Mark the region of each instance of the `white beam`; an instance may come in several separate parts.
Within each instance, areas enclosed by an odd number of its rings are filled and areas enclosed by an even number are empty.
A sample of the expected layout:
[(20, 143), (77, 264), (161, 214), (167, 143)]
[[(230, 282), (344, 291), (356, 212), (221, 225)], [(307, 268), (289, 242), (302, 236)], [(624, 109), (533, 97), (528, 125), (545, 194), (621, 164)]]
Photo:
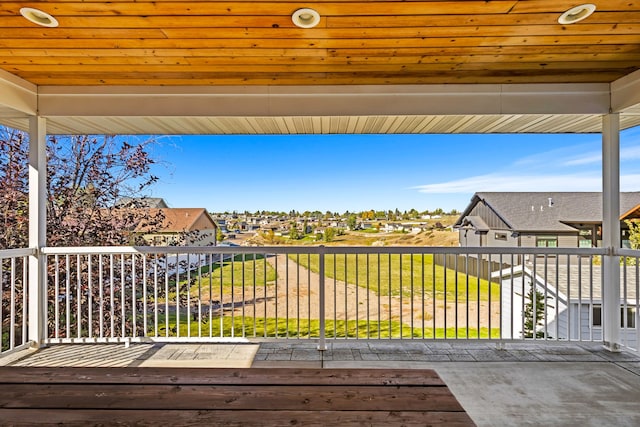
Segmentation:
[(620, 276), (619, 257), (614, 254), (620, 247), (620, 167), (619, 144), (619, 114), (608, 114), (603, 117), (602, 143), (603, 163), (603, 208), (602, 245), (607, 249), (608, 255), (603, 256), (602, 268), (603, 282), (603, 339), (605, 347), (611, 351), (620, 351)]
[(37, 87), (26, 81), (3, 70), (0, 70), (0, 108), (5, 116), (10, 115), (6, 112), (10, 112), (13, 117), (25, 117), (37, 114)]
[(610, 110), (609, 84), (528, 84), (498, 85), (475, 85), (303, 86), (200, 87), (39, 87), (39, 114), (45, 117), (73, 116), (78, 117), (138, 117), (142, 116), (175, 117), (216, 117), (331, 116), (413, 115), (570, 114), (607, 114)]
[(46, 174), (47, 170), (46, 149), (46, 120), (40, 117), (34, 116), (29, 119), (30, 128), (29, 135), (29, 247), (37, 249), (34, 255), (29, 258), (29, 308), (28, 312), (29, 320), (29, 340), (39, 346), (43, 343), (45, 336), (45, 315), (47, 294), (46, 289), (46, 272), (44, 255), (40, 251), (46, 244)]
[(615, 81), (611, 85), (611, 104), (612, 112), (623, 112), (640, 114), (640, 69)]

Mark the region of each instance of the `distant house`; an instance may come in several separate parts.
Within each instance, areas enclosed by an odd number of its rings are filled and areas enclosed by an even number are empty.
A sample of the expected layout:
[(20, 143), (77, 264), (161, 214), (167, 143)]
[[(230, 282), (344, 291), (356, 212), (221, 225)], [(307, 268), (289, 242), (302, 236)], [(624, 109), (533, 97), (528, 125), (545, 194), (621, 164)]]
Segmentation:
[[(525, 304), (531, 304), (527, 296), (533, 285), (543, 298), (548, 323), (546, 330), (541, 327), (536, 328), (538, 332), (545, 332), (550, 338), (578, 340), (602, 340), (602, 282), (600, 269), (592, 269), (587, 265), (557, 265), (551, 263), (545, 266), (538, 266), (537, 274), (531, 267), (519, 265), (492, 272), (492, 281), (501, 280), (501, 305), (502, 309), (501, 330), (503, 337), (519, 339), (523, 337), (524, 320), (523, 316)], [(621, 298), (620, 306), (621, 335), (624, 342), (634, 347), (640, 338), (637, 326), (638, 313), (636, 287), (637, 276), (631, 275), (628, 279), (626, 298)], [(593, 276), (593, 289), (576, 278)], [(569, 279), (557, 285), (556, 280), (563, 277)], [(621, 278), (623, 273), (621, 266)]]
[(151, 208), (147, 210), (150, 217), (160, 215), (162, 221), (160, 225), (154, 227), (153, 230), (149, 230), (142, 224), (136, 229), (136, 233), (142, 234), (144, 239), (151, 245), (156, 246), (168, 246), (172, 245), (191, 246), (205, 246), (216, 245), (216, 241), (217, 225), (205, 208), (163, 208), (157, 209)]
[[(596, 247), (601, 245), (602, 208), (602, 193), (598, 192), (479, 192), (474, 195), (470, 203), (453, 226), (459, 230), (460, 245), (475, 247), (482, 246), (497, 247)], [(628, 229), (623, 220), (640, 218), (640, 192), (625, 192), (620, 194), (621, 239), (623, 247), (629, 246)]]
[(115, 206), (118, 208), (158, 208), (156, 209), (164, 208), (168, 208), (168, 206), (163, 198), (155, 198), (145, 197), (139, 198), (123, 197), (116, 202)]

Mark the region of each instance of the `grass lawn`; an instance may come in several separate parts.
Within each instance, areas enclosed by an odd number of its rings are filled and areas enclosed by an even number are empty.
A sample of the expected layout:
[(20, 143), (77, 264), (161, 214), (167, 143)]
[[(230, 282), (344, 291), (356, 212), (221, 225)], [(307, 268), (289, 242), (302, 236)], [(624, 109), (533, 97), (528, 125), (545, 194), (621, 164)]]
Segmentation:
[[(497, 301), (500, 296), (499, 284), (492, 283), (490, 288), (487, 280), (455, 272), (433, 263), (433, 256), (429, 254), (402, 254), (379, 255), (353, 254), (338, 254), (325, 256), (325, 265), (326, 277), (333, 278), (369, 289), (381, 295), (396, 295), (410, 296), (412, 289), (414, 294), (421, 295), (424, 286), (424, 294), (430, 296), (435, 294), (435, 299), (443, 300), (446, 292), (447, 300), (454, 301), (457, 293), (458, 302), (473, 301), (489, 301), (489, 289), (491, 289), (491, 301)], [(319, 257), (315, 255), (308, 256), (304, 255), (299, 257), (293, 254), (290, 258), (317, 273), (319, 269)]]
[[(198, 336), (201, 330), (203, 336), (224, 337), (319, 338), (319, 320), (302, 320), (298, 321), (294, 319), (270, 319), (245, 317), (244, 322), (240, 315), (232, 317), (229, 313), (222, 317), (214, 317), (210, 324), (207, 317), (200, 325), (196, 320), (189, 322), (186, 315), (181, 315), (181, 320), (179, 328), (179, 336), (186, 337), (190, 328), (191, 336)], [(347, 321), (339, 320), (335, 322), (329, 318), (326, 323), (326, 338), (423, 338), (423, 330), (419, 328), (411, 328), (396, 321), (371, 322), (351, 320)], [(433, 328), (424, 328), (424, 338), (467, 338), (467, 328), (459, 328), (456, 335), (455, 328), (447, 328), (445, 337), (445, 328), (436, 328), (435, 337)], [(469, 328), (468, 333), (468, 338), (489, 338), (489, 330), (485, 328)], [(169, 336), (177, 336), (178, 329), (175, 315), (170, 315), (169, 322), (170, 331)], [(159, 322), (159, 328), (158, 335), (165, 336), (165, 319), (163, 315)], [(500, 332), (498, 328), (493, 328), (491, 338), (499, 338)]]
[[(199, 298), (206, 301), (210, 300), (222, 300), (222, 295), (235, 295), (240, 298), (249, 289), (260, 288), (276, 283), (276, 272), (262, 255), (248, 254), (244, 255), (240, 254), (231, 259), (223, 261), (222, 267), (219, 263), (214, 264), (210, 273), (208, 264), (200, 269), (200, 276), (196, 273), (191, 274), (192, 281), (190, 292), (192, 298)], [(169, 297), (175, 302), (175, 293)], [(185, 279), (180, 283), (186, 283)]]

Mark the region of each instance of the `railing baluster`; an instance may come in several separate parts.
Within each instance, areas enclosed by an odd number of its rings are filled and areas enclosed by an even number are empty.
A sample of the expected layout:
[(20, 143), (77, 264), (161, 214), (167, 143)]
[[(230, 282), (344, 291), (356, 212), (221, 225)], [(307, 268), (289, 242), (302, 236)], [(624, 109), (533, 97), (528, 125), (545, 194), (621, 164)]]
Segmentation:
[(79, 253), (76, 257), (76, 319), (76, 330), (77, 338), (81, 338), (82, 313), (81, 312), (81, 292), (82, 284), (81, 273), (82, 275), (81, 266), (81, 258)]
[(176, 323), (176, 336), (180, 337), (181, 333), (180, 332), (181, 320), (180, 316), (181, 312), (180, 308), (181, 304), (181, 292), (180, 279), (181, 275), (180, 268), (180, 253), (176, 253), (176, 260), (175, 287), (176, 291), (175, 296), (175, 301)]
[[(278, 327), (279, 323), (278, 312), (278, 284), (277, 280), (278, 270), (278, 255), (274, 255), (274, 259), (275, 273), (276, 279), (274, 287), (275, 288), (274, 292), (275, 310), (275, 338), (278, 338)], [(265, 273), (264, 284), (266, 290), (267, 287), (267, 277)]]
[(10, 263), (11, 267), (10, 280), (10, 320), (9, 343), (10, 343), (9, 348), (10, 350), (14, 348), (16, 340), (15, 332), (16, 332), (15, 318), (16, 314), (16, 260), (13, 256)]
[(345, 291), (344, 293), (345, 297), (344, 314), (345, 317), (344, 322), (344, 329), (345, 339), (349, 338), (348, 325), (348, 317), (349, 319), (348, 312), (348, 255), (346, 252), (344, 255), (344, 279), (345, 277), (344, 284)]
[(147, 336), (148, 332), (148, 291), (147, 287), (148, 283), (147, 260), (147, 255), (142, 255), (142, 294), (143, 324), (143, 329), (142, 336)]
[[(338, 322), (337, 317), (337, 286), (337, 254), (333, 254), (333, 273), (334, 277), (333, 284), (334, 297), (333, 312), (333, 339), (337, 338), (337, 326)], [(380, 331), (380, 328), (377, 329)], [(378, 284), (379, 287), (379, 281)]]
[(220, 316), (219, 317), (219, 337), (223, 338), (224, 334), (224, 288), (223, 290), (224, 282), (224, 276), (223, 272), (224, 268), (224, 254), (220, 254), (219, 261), (220, 269), (219, 267), (220, 275), (220, 299), (218, 304)]
[(325, 257), (324, 246), (320, 246), (320, 249), (318, 254), (319, 258), (319, 328), (319, 340), (318, 349), (322, 351), (327, 349), (325, 341), (325, 298)]
[(213, 337), (213, 260), (214, 254), (210, 254), (208, 259), (209, 259), (208, 267), (209, 283), (208, 289), (209, 293), (208, 319), (209, 329), (209, 338)]
[(368, 252), (366, 255), (366, 270), (365, 272), (366, 278), (366, 326), (367, 330), (365, 335), (368, 340), (370, 337), (370, 297), (369, 299), (370, 291), (370, 257)]
[(87, 314), (88, 338), (94, 338), (93, 331), (93, 277), (92, 258), (92, 254), (87, 254), (87, 271), (88, 269), (87, 278), (87, 302), (88, 300), (87, 309)]
[(121, 322), (121, 337), (126, 338), (126, 295), (125, 288), (126, 290), (125, 273), (125, 258), (124, 254), (121, 254), (120, 259), (120, 284)]
[(577, 321), (577, 341), (583, 341), (582, 332), (582, 324), (583, 326), (582, 317), (583, 312), (582, 297), (582, 286), (583, 282), (582, 269), (582, 256), (578, 255), (577, 258), (578, 270), (577, 268), (578, 278), (578, 285), (577, 289), (578, 295)]
[(99, 296), (99, 338), (104, 338), (104, 324), (105, 320), (104, 315), (104, 264), (103, 255), (99, 253), (98, 257), (99, 263), (98, 270), (99, 278), (98, 276)]
[(154, 300), (153, 306), (154, 308), (154, 331), (153, 336), (158, 338), (159, 334), (159, 312), (158, 289), (159, 284), (158, 277), (159, 260), (157, 252), (154, 255), (153, 276), (154, 286), (153, 284)]
[(360, 277), (359, 267), (360, 259), (358, 258), (358, 254), (356, 254), (356, 266), (355, 264), (356, 270), (356, 299), (353, 305), (355, 306), (355, 311), (356, 320), (355, 318), (356, 326), (356, 339), (360, 338), (360, 313), (359, 315), (358, 310), (360, 303), (360, 299), (359, 295), (360, 285), (359, 281)]
[(198, 330), (198, 337), (202, 337), (202, 267), (203, 269), (202, 262), (202, 255), (197, 253), (197, 260), (198, 258), (197, 267), (197, 277), (198, 289), (197, 308)]
[(411, 253), (409, 253), (410, 261), (410, 313), (411, 311), (410, 325), (411, 329), (410, 334), (410, 338), (413, 339), (414, 321), (414, 315), (415, 317), (414, 308), (414, 255)]
[(191, 325), (192, 321), (191, 320), (192, 316), (191, 309), (191, 300), (190, 296), (191, 292), (190, 290), (191, 284), (191, 272), (192, 268), (191, 259), (191, 254), (187, 252), (186, 257), (186, 300), (187, 322), (187, 337), (190, 338), (191, 336)]
[(593, 342), (593, 325), (594, 327), (593, 310), (594, 301), (593, 294), (593, 274), (594, 258), (592, 254), (590, 257), (589, 280), (589, 311), (588, 315), (589, 323), (589, 340)]
[[(265, 253), (264, 261), (263, 266), (263, 271), (264, 283), (263, 287), (264, 307), (264, 324), (263, 331), (264, 329), (263, 336), (266, 338), (268, 335), (268, 329), (267, 306), (267, 302), (268, 298), (267, 289), (267, 276), (268, 272), (267, 265), (268, 254)], [(274, 256), (278, 256), (275, 253)]]
[(436, 309), (436, 298), (437, 294), (436, 281), (436, 254), (432, 252), (432, 297), (432, 337), (434, 340), (437, 338)]
[[(28, 315), (28, 260), (25, 256), (22, 259), (23, 272), (22, 279), (22, 294), (23, 298), (22, 305), (22, 315), (21, 319), (22, 327), (22, 344), (26, 344), (28, 340), (28, 321), (27, 323)], [(1, 339), (0, 337), (0, 353), (2, 349)], [(0, 272), (0, 284), (2, 276)], [(44, 267), (46, 272), (46, 261)], [(0, 286), (0, 292), (2, 292), (1, 285)], [(0, 299), (0, 306), (1, 304), (1, 297)], [(45, 331), (46, 329), (46, 322), (45, 324)], [(45, 317), (45, 323), (46, 321), (46, 315)], [(47, 299), (45, 296), (45, 301)], [(1, 314), (0, 317), (1, 320)], [(1, 331), (0, 336), (1, 337)]]
[[(567, 292), (567, 308), (566, 306), (567, 314), (567, 330), (566, 332), (567, 340), (571, 340), (571, 274), (571, 263), (570, 256), (568, 255), (566, 256), (567, 262), (567, 280), (566, 284)], [(555, 339), (558, 340), (560, 339), (560, 329), (559, 331), (560, 318), (559, 305), (560, 307), (559, 298), (559, 288), (556, 291), (556, 314), (555, 318), (556, 330), (556, 335)]]
[(470, 281), (469, 276), (469, 256), (470, 255), (466, 254), (465, 259), (465, 285), (466, 293), (465, 291), (466, 299), (465, 307), (466, 309), (466, 339), (469, 339), (471, 326), (470, 323), (470, 298), (469, 287)]
[[(285, 303), (285, 326), (286, 324), (285, 338), (289, 339), (289, 299), (290, 301), (289, 294), (289, 255), (284, 253), (285, 265), (285, 292), (286, 296)], [(254, 319), (255, 317), (255, 307), (254, 309)], [(254, 287), (255, 290), (255, 284)]]
[(137, 296), (136, 289), (137, 285), (136, 268), (136, 255), (132, 253), (131, 258), (131, 276), (132, 280), (131, 287), (132, 292), (131, 295), (132, 329), (131, 336), (136, 337), (137, 335)]

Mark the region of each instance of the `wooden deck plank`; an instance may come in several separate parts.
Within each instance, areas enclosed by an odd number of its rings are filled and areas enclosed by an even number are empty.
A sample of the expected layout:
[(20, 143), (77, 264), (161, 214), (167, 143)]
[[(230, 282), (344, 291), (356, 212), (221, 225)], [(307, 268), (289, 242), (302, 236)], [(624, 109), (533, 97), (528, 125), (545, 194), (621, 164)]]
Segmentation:
[(216, 384), (220, 385), (227, 384), (256, 385), (264, 384), (275, 385), (320, 385), (324, 384), (337, 385), (421, 385), (444, 386), (445, 384), (434, 370), (394, 369), (307, 369), (285, 368), (253, 368), (249, 369), (227, 368), (105, 368), (77, 367), (72, 368), (54, 367), (0, 367), (0, 384), (23, 383), (53, 383), (81, 381), (85, 384), (97, 383), (104, 384), (116, 383), (129, 384)]
[(87, 409), (104, 407), (116, 409), (201, 409), (205, 410), (220, 409), (297, 410), (336, 410), (399, 411), (426, 410), (462, 411), (462, 407), (446, 387), (433, 387), (345, 386), (315, 385), (311, 386), (229, 385), (222, 386), (192, 385), (157, 385), (47, 384), (36, 387), (32, 384), (16, 384), (0, 389), (0, 407), (27, 408), (78, 408)]
[(0, 409), (2, 422), (14, 426), (29, 426), (47, 424), (62, 424), (66, 426), (83, 426), (102, 423), (124, 425), (149, 426), (242, 426), (333, 426), (343, 427), (369, 425), (437, 426), (458, 427), (466, 427), (474, 425), (467, 414), (462, 412), (414, 411), (375, 412), (359, 411), (213, 411), (181, 411), (161, 410), (147, 411), (123, 410), (85, 410), (81, 411), (64, 409), (47, 410), (45, 418), (40, 411), (21, 409)]
[(129, 425), (248, 425), (267, 426), (302, 425), (306, 426), (417, 425), (474, 426), (473, 422), (434, 370), (418, 370), (255, 368), (56, 368), (0, 367), (0, 424), (19, 425), (55, 424), (74, 425), (124, 424)]

